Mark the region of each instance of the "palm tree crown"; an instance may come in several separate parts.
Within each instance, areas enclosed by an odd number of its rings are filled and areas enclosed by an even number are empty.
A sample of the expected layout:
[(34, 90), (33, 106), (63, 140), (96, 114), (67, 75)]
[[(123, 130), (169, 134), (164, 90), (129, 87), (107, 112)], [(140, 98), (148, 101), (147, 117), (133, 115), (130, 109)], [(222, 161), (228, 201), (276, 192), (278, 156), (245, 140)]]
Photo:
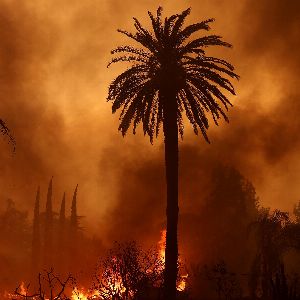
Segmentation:
[(138, 20), (134, 17), (135, 34), (123, 30), (119, 31), (143, 46), (141, 49), (130, 46), (121, 46), (112, 50), (111, 54), (120, 54), (113, 58), (108, 66), (119, 61), (133, 62), (132, 66), (115, 78), (109, 87), (108, 101), (113, 101), (112, 109), (113, 113), (122, 107), (119, 129), (124, 136), (133, 121), (133, 133), (135, 133), (137, 125), (142, 121), (144, 134), (148, 134), (152, 143), (154, 135), (158, 136), (161, 123), (164, 119), (164, 101), (162, 95), (165, 88), (176, 97), (170, 97), (167, 101), (177, 101), (177, 119), (178, 133), (183, 136), (183, 111), (194, 128), (195, 135), (201, 132), (207, 142), (210, 142), (206, 132), (209, 126), (208, 118), (205, 113), (210, 112), (216, 125), (221, 117), (228, 121), (225, 111), (232, 105), (222, 91), (226, 90), (235, 95), (234, 87), (228, 78), (239, 78), (234, 72), (234, 67), (226, 61), (215, 57), (206, 56), (204, 49), (209, 46), (219, 46), (232, 47), (229, 43), (222, 41), (220, 36), (214, 35), (209, 35), (191, 40), (190, 36), (200, 30), (210, 30), (209, 24), (215, 19), (209, 19), (183, 28), (184, 21), (190, 13), (190, 8), (181, 13), (162, 20), (162, 9), (160, 6), (155, 17), (148, 11), (152, 24), (153, 33), (144, 28)]

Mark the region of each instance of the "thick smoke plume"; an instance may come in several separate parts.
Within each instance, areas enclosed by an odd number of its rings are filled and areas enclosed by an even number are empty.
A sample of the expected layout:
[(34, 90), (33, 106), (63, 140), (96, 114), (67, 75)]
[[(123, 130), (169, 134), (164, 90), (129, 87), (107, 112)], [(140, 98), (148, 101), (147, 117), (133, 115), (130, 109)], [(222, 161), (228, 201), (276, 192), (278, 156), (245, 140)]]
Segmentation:
[(164, 202), (165, 196), (162, 137), (152, 147), (140, 133), (123, 139), (117, 132), (117, 116), (110, 113), (110, 105), (105, 102), (108, 83), (122, 68), (106, 69), (110, 49), (127, 41), (116, 32), (117, 28), (132, 29), (131, 17), (135, 16), (146, 22), (147, 10), (155, 10), (160, 3), (164, 6), (166, 15), (192, 6), (192, 13), (189, 22), (214, 17), (213, 33), (219, 34), (235, 46), (233, 50), (215, 49), (213, 54), (229, 59), (235, 64), (242, 79), (237, 84), (237, 97), (232, 99), (234, 106), (229, 113), (230, 123), (211, 128), (209, 132), (213, 145), (206, 145), (201, 137), (194, 137), (189, 129), (181, 145), (181, 207), (183, 212), (200, 208), (209, 190), (210, 185), (207, 172), (219, 161), (233, 166), (252, 181), (263, 205), (289, 210), (299, 197), (297, 186), (300, 168), (298, 157), (299, 149), (299, 68), (300, 64), (299, 45), (299, 3), (295, 1), (288, 2), (265, 0), (259, 2), (234, 0), (230, 1), (144, 1), (138, 4), (131, 1), (40, 1), (23, 2), (12, 0), (0, 2), (0, 116), (12, 131), (17, 143), (16, 153), (12, 154), (5, 140), (0, 141), (0, 202), (2, 209), (7, 198), (11, 198), (23, 209), (32, 211), (37, 185), (41, 185), (41, 197), (46, 197), (46, 189), (50, 177), (54, 176), (54, 208), (57, 212), (63, 192), (67, 191), (67, 214), (70, 213), (71, 194), (75, 186), (79, 184), (78, 200), (79, 214), (85, 215), (85, 226), (108, 242), (113, 239), (147, 236), (158, 232), (164, 221)]

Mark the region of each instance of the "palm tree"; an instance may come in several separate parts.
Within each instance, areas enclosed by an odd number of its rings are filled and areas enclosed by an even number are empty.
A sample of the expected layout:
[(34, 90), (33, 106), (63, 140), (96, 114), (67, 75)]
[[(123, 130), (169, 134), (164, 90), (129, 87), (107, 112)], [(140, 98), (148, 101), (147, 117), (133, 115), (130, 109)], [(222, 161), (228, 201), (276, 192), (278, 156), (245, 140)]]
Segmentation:
[(234, 72), (234, 67), (224, 60), (205, 55), (205, 48), (209, 46), (219, 46), (232, 47), (229, 43), (222, 41), (221, 37), (216, 35), (210, 35), (190, 40), (191, 35), (200, 30), (210, 30), (209, 24), (215, 20), (210, 19), (185, 27), (183, 25), (186, 18), (190, 13), (190, 8), (179, 14), (173, 15), (162, 20), (162, 8), (158, 7), (156, 16), (148, 12), (152, 25), (153, 33), (144, 28), (138, 20), (134, 17), (135, 34), (122, 30), (117, 30), (141, 45), (140, 49), (129, 45), (118, 47), (112, 50), (111, 54), (117, 54), (108, 65), (118, 62), (133, 62), (129, 68), (113, 80), (109, 87), (108, 97), (107, 101), (112, 101), (112, 113), (121, 108), (119, 129), (124, 137), (132, 122), (134, 135), (138, 124), (142, 122), (144, 134), (149, 136), (152, 144), (154, 136), (158, 136), (161, 123), (163, 128), (165, 147), (165, 158), (167, 193), (167, 223), (165, 273), (165, 298), (174, 300), (176, 296), (176, 286), (178, 251), (177, 235), (178, 213), (178, 135), (183, 136), (184, 127), (183, 122), (183, 115), (184, 111), (194, 130), (195, 134), (201, 133), (208, 143), (207, 131), (209, 124), (206, 113), (210, 113), (214, 122), (218, 125), (218, 120), (222, 117), (228, 122), (225, 112), (232, 105), (222, 90), (235, 94), (234, 88), (228, 78), (239, 78)]

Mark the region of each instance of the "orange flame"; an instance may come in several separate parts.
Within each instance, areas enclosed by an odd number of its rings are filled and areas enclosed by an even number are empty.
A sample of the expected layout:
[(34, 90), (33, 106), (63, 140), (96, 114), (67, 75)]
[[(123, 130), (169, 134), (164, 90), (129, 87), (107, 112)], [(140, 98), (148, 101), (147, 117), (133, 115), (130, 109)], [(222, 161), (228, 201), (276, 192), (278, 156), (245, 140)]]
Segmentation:
[(85, 292), (83, 289), (79, 290), (75, 287), (72, 292), (71, 300), (84, 300), (97, 299), (99, 296), (99, 292), (97, 291), (89, 292)]
[[(159, 242), (158, 241), (159, 253), (160, 258), (165, 264), (165, 255), (166, 237), (166, 229), (161, 230), (161, 234)], [(180, 281), (177, 285), (177, 290), (181, 292), (185, 290), (186, 288), (186, 283), (188, 276), (188, 274), (187, 274), (179, 276), (181, 277)], [(164, 269), (160, 270), (163, 271), (163, 270)], [(179, 259), (180, 261), (180, 258)]]
[[(75, 287), (72, 292), (71, 300), (83, 300), (100, 299), (100, 292), (95, 290), (93, 291), (85, 291), (83, 288), (79, 289)], [(107, 283), (111, 289), (115, 291), (115, 293), (120, 295), (124, 293), (125, 289), (123, 285), (122, 278), (116, 275), (114, 278), (109, 278)], [(165, 263), (165, 257), (166, 235), (166, 229), (161, 230), (161, 234), (160, 239), (158, 243), (158, 250), (159, 256), (162, 262)], [(181, 292), (186, 289), (186, 282), (189, 274), (181, 275), (180, 281), (177, 285), (177, 290)], [(24, 282), (22, 282), (19, 288), (20, 294), (25, 296), (27, 292)], [(15, 299), (16, 295), (12, 294), (6, 292), (4, 296), (8, 299)], [(164, 272), (164, 267), (163, 265), (159, 271)]]
[(186, 275), (181, 275), (181, 279), (177, 286), (177, 290), (182, 292), (183, 291), (186, 289), (186, 283), (188, 276), (188, 274), (184, 274)]
[[(4, 299), (21, 299), (25, 298), (28, 294), (28, 291), (26, 287), (25, 288), (25, 283), (23, 282), (22, 281), (18, 288), (18, 291), (21, 296), (18, 295), (14, 293), (10, 293), (6, 291), (4, 293)], [(35, 299), (34, 297), (33, 299)]]

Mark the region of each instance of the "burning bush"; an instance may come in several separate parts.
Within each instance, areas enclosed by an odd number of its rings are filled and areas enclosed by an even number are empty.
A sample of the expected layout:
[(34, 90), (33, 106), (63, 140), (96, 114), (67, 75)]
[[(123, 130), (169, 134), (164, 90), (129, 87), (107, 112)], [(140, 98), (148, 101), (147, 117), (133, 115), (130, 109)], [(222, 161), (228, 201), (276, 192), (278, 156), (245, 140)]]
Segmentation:
[[(8, 299), (22, 299), (47, 300), (88, 300), (92, 299), (111, 300), (120, 299), (124, 300), (155, 299), (160, 299), (162, 295), (162, 291), (164, 276), (164, 262), (165, 257), (164, 253), (165, 237), (164, 231), (162, 231), (161, 239), (158, 244), (157, 248), (154, 247), (144, 251), (136, 242), (115, 243), (113, 248), (109, 250), (106, 257), (100, 260), (93, 278), (93, 285), (89, 290), (85, 288), (79, 288), (74, 277), (70, 275), (64, 280), (54, 273), (53, 269), (39, 274), (37, 284), (31, 289), (36, 292), (29, 290), (30, 285), (26, 286), (22, 283), (12, 294), (8, 294)], [(185, 290), (186, 279), (188, 275), (178, 276), (177, 291), (181, 292)]]
[(98, 291), (100, 299), (134, 299), (147, 298), (154, 293), (160, 293), (163, 281), (163, 275), (164, 263), (159, 253), (154, 248), (144, 252), (135, 242), (126, 242), (128, 243), (120, 244), (116, 243), (113, 249), (110, 250), (107, 257), (101, 262), (95, 277), (94, 290)]
[(24, 283), (18, 286), (12, 294), (7, 294), (8, 299), (21, 299), (42, 300), (67, 300), (69, 299), (66, 294), (66, 290), (68, 286), (72, 283), (73, 277), (69, 274), (66, 279), (62, 280), (59, 276), (55, 274), (53, 268), (49, 271), (45, 271), (38, 274), (38, 286), (37, 291), (30, 291), (30, 283), (26, 287)]

